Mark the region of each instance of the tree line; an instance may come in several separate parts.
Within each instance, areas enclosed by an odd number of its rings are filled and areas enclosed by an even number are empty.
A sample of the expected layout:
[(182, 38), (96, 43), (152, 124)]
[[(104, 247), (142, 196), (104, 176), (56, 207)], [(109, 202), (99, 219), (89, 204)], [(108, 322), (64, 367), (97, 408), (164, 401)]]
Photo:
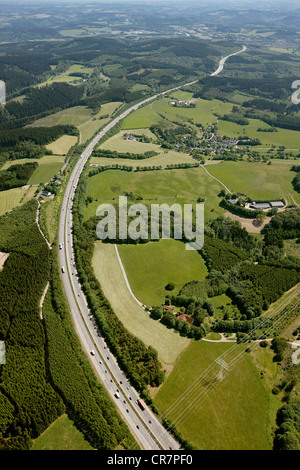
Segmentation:
[(73, 229), (76, 263), (81, 283), (86, 294), (89, 306), (95, 318), (100, 330), (112, 352), (115, 356), (121, 368), (138, 391), (147, 390), (147, 385), (158, 386), (164, 381), (164, 373), (158, 360), (156, 351), (151, 347), (146, 347), (143, 342), (133, 335), (126, 329), (113, 310), (104, 296), (100, 285), (95, 276), (92, 266), (92, 259), (96, 237), (96, 222), (95, 217), (86, 222), (83, 222), (82, 210), (85, 204), (86, 194), (86, 182), (82, 176), (74, 199), (73, 214)]

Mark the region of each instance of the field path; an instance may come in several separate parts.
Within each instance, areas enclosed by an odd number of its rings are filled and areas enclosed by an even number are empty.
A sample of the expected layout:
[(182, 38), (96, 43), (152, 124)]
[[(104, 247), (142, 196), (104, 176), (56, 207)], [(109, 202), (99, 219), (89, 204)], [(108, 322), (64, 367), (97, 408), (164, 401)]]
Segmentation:
[(36, 217), (36, 222), (38, 229), (40, 232), (42, 236), (46, 242), (50, 250), (52, 249), (52, 246), (44, 234), (40, 226), (39, 222), (40, 206), (40, 201), (38, 201), (38, 205)]
[(109, 302), (113, 310), (125, 326), (127, 330), (143, 341), (146, 346), (151, 345), (158, 353), (159, 360), (165, 365), (173, 365), (176, 361), (182, 351), (189, 346), (191, 339), (180, 336), (176, 331), (167, 328), (161, 323), (150, 318), (149, 313), (144, 310), (128, 288), (123, 270), (117, 256), (117, 252), (112, 244), (108, 243), (97, 242), (95, 248), (92, 264), (96, 277), (100, 283), (104, 296)]
[(126, 272), (119, 254), (118, 249), (116, 244), (114, 244), (114, 246), (116, 253), (124, 278), (125, 282), (130, 293), (133, 298), (138, 304), (139, 306), (143, 307), (143, 304), (137, 299), (133, 293), (129, 282), (127, 277)]
[(50, 284), (50, 282), (48, 282), (46, 286), (44, 291), (40, 300), (40, 318), (43, 319), (43, 305), (45, 298), (46, 295)]
[(214, 179), (222, 185), (226, 190), (228, 192), (231, 194), (233, 193), (227, 188), (227, 187), (224, 183), (215, 177), (208, 171), (204, 165), (200, 165), (207, 173), (210, 177)]

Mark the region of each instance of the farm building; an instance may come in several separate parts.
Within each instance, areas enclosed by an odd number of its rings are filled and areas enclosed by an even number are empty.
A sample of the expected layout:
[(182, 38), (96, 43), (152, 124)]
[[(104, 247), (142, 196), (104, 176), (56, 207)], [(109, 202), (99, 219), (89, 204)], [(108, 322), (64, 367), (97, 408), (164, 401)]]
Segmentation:
[(193, 318), (189, 316), (186, 314), (183, 313), (177, 316), (178, 321), (179, 320), (183, 320), (191, 324), (193, 323)]
[(250, 206), (250, 208), (258, 210), (261, 209), (259, 210), (269, 209), (271, 208), (270, 203), (259, 203), (253, 202)]
[(43, 190), (41, 194), (42, 196), (46, 197), (50, 197), (51, 196), (51, 192), (47, 191), (48, 190)]
[(171, 311), (175, 308), (173, 306), (165, 305), (164, 308), (166, 310)]
[(280, 208), (284, 207), (284, 203), (281, 201), (271, 201), (270, 204), (272, 208), (277, 207), (275, 208)]

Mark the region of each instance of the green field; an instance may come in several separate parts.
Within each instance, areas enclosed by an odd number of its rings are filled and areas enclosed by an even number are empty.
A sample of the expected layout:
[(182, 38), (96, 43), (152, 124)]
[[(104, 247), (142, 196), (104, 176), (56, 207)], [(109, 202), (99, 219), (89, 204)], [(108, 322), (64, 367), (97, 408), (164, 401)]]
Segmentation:
[[(84, 106), (78, 106), (66, 109), (53, 114), (44, 118), (42, 118), (34, 122), (31, 126), (32, 127), (63, 125), (72, 125), (78, 128), (80, 132), (81, 143), (85, 143), (108, 122), (109, 118), (106, 116), (111, 116), (122, 103), (120, 102), (111, 102), (103, 104), (98, 112), (94, 113), (92, 109)], [(52, 143), (54, 148), (53, 152), (55, 153), (58, 151)], [(67, 144), (62, 146), (67, 148)]]
[(67, 415), (64, 415), (59, 418), (43, 433), (34, 441), (31, 450), (93, 450), (93, 448), (85, 439), (82, 433), (75, 427), (73, 422), (69, 419)]
[(262, 121), (255, 119), (249, 119), (249, 125), (243, 126), (228, 121), (218, 120), (218, 130), (221, 135), (225, 135), (231, 137), (242, 137), (244, 134), (251, 138), (257, 138), (261, 141), (261, 145), (257, 147), (271, 148), (274, 144), (277, 148), (280, 146), (284, 146), (288, 149), (300, 149), (299, 132), (287, 129), (277, 128), (277, 132), (257, 132), (258, 127), (265, 129), (271, 127)]
[(63, 166), (65, 157), (57, 155), (48, 155), (38, 160), (39, 166), (33, 174), (28, 183), (28, 184), (32, 185), (49, 182), (58, 172)]
[(103, 143), (100, 148), (107, 150), (115, 151), (123, 153), (128, 153), (126, 152), (140, 154), (150, 151), (163, 152), (160, 146), (152, 143), (146, 143), (124, 139), (123, 136), (129, 132), (127, 131), (121, 131)]
[(51, 151), (52, 151), (54, 155), (66, 155), (72, 146), (76, 145), (78, 138), (75, 136), (68, 135), (64, 135), (55, 141), (50, 144), (47, 145), (46, 148)]
[(154, 101), (148, 105), (140, 108), (136, 111), (132, 113), (123, 120), (122, 125), (122, 129), (126, 130), (131, 129), (148, 128), (152, 125), (160, 122), (162, 118), (158, 115), (154, 109)]
[(196, 161), (190, 156), (186, 154), (180, 152), (172, 151), (167, 152), (163, 152), (156, 156), (141, 160), (118, 158), (91, 157), (91, 164), (106, 165), (124, 165), (133, 167), (135, 170), (138, 166), (143, 167), (162, 166), (164, 169), (167, 165), (176, 164), (192, 164)]
[(187, 101), (191, 99), (191, 94), (183, 91), (170, 94), (170, 98), (161, 98), (141, 108), (128, 116), (123, 122), (122, 129), (147, 128), (164, 120), (161, 116), (171, 121), (186, 122), (190, 119), (195, 123), (207, 126), (213, 123), (218, 123), (218, 131), (222, 136), (233, 137), (242, 137), (244, 134), (251, 138), (257, 138), (262, 142), (260, 147), (268, 149), (274, 145), (278, 148), (280, 146), (284, 146), (288, 149), (300, 149), (299, 133), (293, 130), (277, 128), (277, 132), (257, 132), (257, 128), (270, 128), (269, 125), (258, 119), (249, 119), (249, 125), (239, 125), (235, 123), (218, 119), (218, 115), (222, 116), (231, 112), (234, 105), (248, 99), (242, 95), (233, 95), (233, 102), (224, 102), (216, 99), (210, 100), (199, 99), (193, 100), (196, 104), (195, 108), (180, 107), (172, 105), (172, 97)]
[(294, 173), (290, 171), (291, 167), (295, 164), (294, 161), (280, 160), (273, 160), (271, 165), (260, 163), (236, 162), (223, 162), (209, 167), (209, 172), (214, 176), (221, 180), (232, 192), (238, 192), (245, 194), (253, 199), (261, 200), (265, 199), (268, 200), (284, 198), (287, 200), (288, 204), (300, 203), (300, 194), (295, 191), (291, 183), (294, 177)]
[[(153, 171), (141, 172), (128, 172), (117, 170), (108, 170), (104, 172), (88, 178), (88, 193), (93, 198), (93, 202), (87, 206), (85, 213), (85, 219), (95, 215), (98, 205), (104, 202), (118, 202), (119, 197), (130, 191), (136, 196), (142, 196), (145, 204), (158, 203), (160, 204), (165, 203), (171, 205), (175, 203), (182, 204), (186, 203), (195, 204), (198, 198), (201, 196), (206, 198), (205, 207), (205, 217), (216, 217), (225, 212), (219, 205), (221, 199), (217, 196), (223, 187), (208, 175), (202, 167), (197, 168)], [(210, 168), (217, 166), (212, 164)]]
[(211, 100), (211, 101), (200, 99), (196, 100), (196, 107), (194, 108), (177, 107), (172, 105), (170, 99), (164, 98), (159, 100), (158, 100), (153, 103), (153, 109), (156, 113), (160, 113), (165, 114), (167, 118), (174, 120), (178, 120), (179, 117), (184, 121), (191, 119), (196, 123), (202, 124), (206, 126), (211, 124), (217, 122), (217, 117), (214, 113), (222, 115), (231, 111), (232, 109), (233, 103), (225, 103), (219, 100)]
[(25, 195), (27, 193), (27, 189), (18, 188), (14, 188), (9, 190), (3, 191), (0, 192), (0, 215), (7, 213), (5, 212), (9, 212), (14, 208), (20, 205), (22, 199)]
[[(276, 406), (274, 397), (270, 398), (270, 392), (260, 375), (250, 356), (243, 352), (245, 347), (225, 343), (198, 341), (193, 341), (186, 351), (182, 353), (173, 370), (154, 398), (155, 403), (177, 427), (185, 437), (191, 440), (199, 449), (208, 450), (271, 450), (271, 427), (274, 423), (274, 417)], [(241, 359), (224, 377), (223, 381), (218, 382), (215, 389), (210, 388), (210, 381), (217, 376), (219, 369), (217, 365), (212, 367), (210, 372), (200, 380), (205, 371), (212, 365), (217, 358), (231, 347), (235, 348), (236, 352), (241, 351)], [(276, 365), (272, 364), (273, 353), (268, 349), (263, 351), (260, 347), (259, 356), (255, 358), (259, 365), (261, 370), (271, 365), (271, 375), (270, 380), (274, 380), (276, 375)], [(196, 383), (197, 379), (199, 384), (189, 391), (189, 387)], [(174, 409), (168, 409), (173, 405)]]
[(162, 324), (150, 318), (148, 313), (144, 311), (140, 305), (133, 298), (126, 284), (116, 253), (114, 246), (111, 244), (104, 244), (99, 241), (96, 245), (92, 264), (97, 278), (100, 282), (103, 293), (110, 303), (113, 309), (128, 330), (143, 341), (146, 345), (150, 345), (157, 350), (159, 359), (165, 364), (169, 365), (174, 364), (179, 355), (189, 344), (190, 340), (181, 336), (173, 330), (169, 330)]
[(166, 294), (171, 293), (164, 289), (165, 285), (172, 281), (176, 285), (171, 294), (177, 294), (182, 286), (187, 282), (194, 280), (200, 280), (205, 278), (207, 274), (207, 270), (203, 258), (199, 255), (197, 251), (189, 251), (185, 249), (185, 244), (177, 240), (168, 239), (157, 242), (151, 242), (146, 244), (132, 245), (119, 245), (119, 253), (132, 289), (137, 298), (143, 303), (150, 307), (157, 305), (161, 305), (164, 301)]
[(109, 118), (100, 118), (102, 119), (97, 119), (90, 121), (87, 122), (78, 126), (79, 132), (80, 130), (81, 139), (81, 143), (83, 144), (93, 137), (99, 130), (109, 122)]
[(8, 161), (3, 165), (2, 170), (6, 169), (13, 165), (19, 164), (23, 164), (27, 162), (37, 162), (39, 165), (33, 174), (28, 183), (28, 184), (32, 185), (36, 185), (40, 183), (44, 183), (49, 181), (62, 167), (65, 161), (65, 157), (61, 155), (47, 155), (39, 159), (23, 159)]
[(36, 87), (42, 87), (47, 85), (51, 85), (53, 83), (60, 83), (62, 82), (75, 85), (78, 84), (82, 84), (82, 78), (80, 77), (71, 76), (72, 73), (77, 72), (83, 73), (89, 75), (93, 74), (93, 68), (87, 67), (85, 67), (79, 64), (72, 64), (66, 71), (61, 73), (57, 75), (52, 76), (48, 79), (40, 84), (36, 85)]
[(72, 107), (58, 112), (37, 120), (32, 124), (31, 123), (30, 127), (43, 127), (43, 126), (47, 127), (59, 125), (65, 125), (67, 124), (77, 126), (86, 122), (93, 117), (92, 110), (85, 106), (75, 106), (77, 107)]

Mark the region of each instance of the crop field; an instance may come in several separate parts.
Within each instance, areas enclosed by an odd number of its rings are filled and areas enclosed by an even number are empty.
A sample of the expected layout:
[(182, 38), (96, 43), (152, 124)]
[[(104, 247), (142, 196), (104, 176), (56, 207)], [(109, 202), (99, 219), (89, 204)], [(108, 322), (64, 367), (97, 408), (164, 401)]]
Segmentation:
[(103, 119), (103, 116), (107, 115), (111, 115), (121, 104), (121, 102), (110, 102), (102, 105), (100, 109), (95, 115), (91, 109), (85, 106), (77, 106), (66, 109), (52, 114), (43, 118), (39, 119), (32, 124), (30, 124), (30, 127), (44, 127), (59, 125), (73, 125), (77, 127), (86, 123), (91, 123), (93, 119)]
[(75, 106), (77, 107), (72, 107), (55, 113), (45, 117), (37, 120), (32, 124), (30, 124), (30, 127), (47, 127), (59, 125), (67, 125), (67, 124), (76, 126), (76, 127), (92, 118), (92, 110), (85, 106)]
[(271, 165), (267, 165), (262, 163), (234, 162), (223, 162), (209, 167), (210, 173), (219, 179), (233, 192), (239, 192), (258, 200), (269, 199), (273, 199), (286, 198), (289, 204), (293, 204), (293, 200), (300, 204), (300, 195), (293, 188), (291, 182), (295, 174), (289, 170), (295, 162), (284, 160), (273, 160)]
[(106, 244), (99, 242), (96, 245), (92, 264), (95, 274), (101, 285), (102, 290), (105, 296), (110, 303), (113, 309), (128, 330), (143, 341), (146, 345), (150, 345), (157, 350), (159, 359), (165, 364), (173, 365), (179, 355), (189, 344), (190, 340), (181, 336), (173, 330), (169, 330), (162, 324), (150, 318), (148, 313), (144, 311), (132, 296), (125, 281), (124, 276), (119, 263), (115, 249), (112, 244)]
[[(143, 203), (147, 204), (156, 203), (160, 204), (165, 203), (171, 205), (175, 203), (182, 204), (188, 203), (195, 204), (198, 198), (201, 196), (206, 198), (205, 207), (205, 217), (213, 218), (225, 212), (219, 205), (221, 199), (217, 196), (223, 187), (217, 181), (213, 179), (205, 172), (203, 168), (199, 167), (198, 168), (166, 170), (141, 172), (128, 172), (117, 170), (108, 170), (91, 177), (88, 180), (88, 193), (93, 198), (93, 202), (89, 204), (85, 212), (85, 219), (95, 215), (98, 205), (103, 202), (108, 203), (112, 203), (117, 202), (118, 197), (123, 195), (127, 192), (132, 192), (136, 197), (139, 196), (143, 198)], [(212, 164), (210, 168), (217, 166)]]
[(136, 297), (143, 303), (150, 307), (157, 305), (161, 305), (164, 301), (166, 294), (170, 293), (164, 289), (167, 283), (172, 282), (176, 285), (171, 294), (177, 294), (182, 286), (187, 282), (194, 280), (200, 280), (205, 278), (207, 274), (207, 270), (203, 258), (199, 255), (197, 251), (189, 251), (185, 249), (185, 244), (177, 240), (168, 239), (158, 241), (145, 244), (133, 245), (120, 245), (118, 249), (131, 287)]
[(91, 160), (91, 164), (106, 165), (123, 165), (132, 166), (135, 170), (138, 166), (143, 167), (162, 166), (164, 169), (167, 165), (176, 164), (190, 164), (195, 163), (195, 160), (190, 156), (184, 153), (173, 151), (166, 151), (160, 153), (156, 156), (141, 160), (118, 158), (92, 157)]
[[(201, 449), (206, 450), (271, 450), (271, 442), (270, 429), (274, 422), (274, 414), (269, 402), (276, 399), (268, 395), (265, 384), (253, 362), (251, 356), (244, 353), (244, 358), (231, 370), (225, 373), (224, 379), (218, 383), (215, 389), (205, 393), (210, 380), (216, 377), (218, 370), (217, 365), (203, 380), (199, 381), (198, 386), (189, 392), (189, 389), (195, 382), (218, 357), (231, 347), (232, 343), (200, 341), (192, 341), (190, 346), (182, 353), (170, 375), (155, 396), (154, 401), (160, 410), (167, 413), (167, 417), (174, 423), (179, 431)], [(258, 351), (264, 357), (258, 357), (260, 370), (265, 370), (266, 363), (272, 364), (271, 350)], [(275, 379), (276, 371), (273, 364), (271, 370), (273, 375), (271, 379)], [(240, 345), (237, 350), (243, 351), (244, 346)], [(168, 409), (177, 401), (173, 409)]]
[(110, 118), (100, 118), (102, 119), (97, 119), (81, 124), (78, 128), (80, 132), (81, 138), (81, 143), (83, 144), (93, 137), (103, 126), (108, 123), (109, 119)]
[(78, 139), (76, 136), (66, 135), (65, 135), (50, 144), (49, 143), (46, 147), (47, 149), (52, 151), (54, 155), (66, 155), (72, 146), (73, 146), (77, 143)]
[(20, 205), (21, 201), (23, 197), (26, 193), (27, 189), (18, 188), (14, 188), (9, 190), (3, 191), (0, 192), (0, 215), (7, 213), (5, 212), (9, 212), (14, 208)]

